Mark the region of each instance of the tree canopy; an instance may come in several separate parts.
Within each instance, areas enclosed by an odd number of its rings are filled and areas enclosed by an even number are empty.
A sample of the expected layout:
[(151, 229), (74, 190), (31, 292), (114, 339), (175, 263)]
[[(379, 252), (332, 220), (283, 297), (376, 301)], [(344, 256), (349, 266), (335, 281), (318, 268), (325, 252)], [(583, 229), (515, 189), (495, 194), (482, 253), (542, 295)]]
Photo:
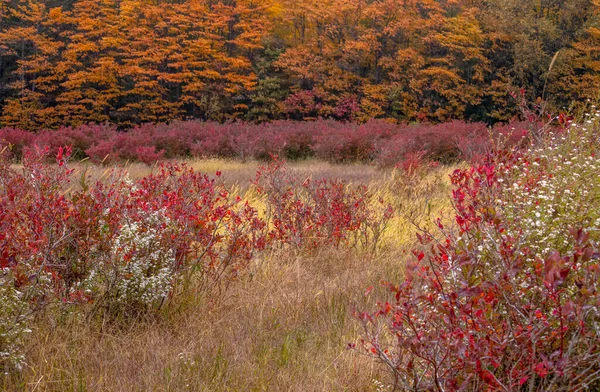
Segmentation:
[(0, 126), (13, 126), (31, 130), (92, 122), (111, 122), (126, 128), (139, 123), (194, 118), (220, 121), (330, 118), (356, 121), (383, 118), (404, 122), (423, 121), (439, 122), (454, 119), (493, 122), (506, 120), (516, 115), (510, 92), (523, 88), (531, 100), (546, 98), (557, 110), (598, 96), (600, 83), (600, 0), (135, 0), (0, 0)]

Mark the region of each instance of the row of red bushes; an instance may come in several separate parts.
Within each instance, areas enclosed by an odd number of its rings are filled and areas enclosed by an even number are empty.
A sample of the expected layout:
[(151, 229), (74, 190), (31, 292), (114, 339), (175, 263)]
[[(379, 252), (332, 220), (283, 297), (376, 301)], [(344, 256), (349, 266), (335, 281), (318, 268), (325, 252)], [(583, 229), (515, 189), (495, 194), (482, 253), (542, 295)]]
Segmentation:
[[(112, 125), (87, 125), (74, 128), (64, 127), (57, 130), (46, 130), (35, 133), (12, 128), (0, 128), (0, 143), (11, 145), (14, 159), (21, 159), (23, 150), (34, 146), (49, 147), (54, 154), (60, 146), (71, 145), (76, 158), (82, 159), (88, 157), (94, 162), (137, 161), (151, 164), (161, 159), (193, 157), (217, 157), (264, 160), (274, 155), (293, 160), (314, 157), (332, 162), (375, 162), (381, 166), (393, 165), (403, 160), (404, 155), (422, 151), (432, 159), (444, 162), (470, 158), (485, 151), (489, 145), (489, 130), (485, 124), (456, 121), (440, 124), (399, 125), (381, 121), (371, 121), (362, 125), (326, 120), (312, 122), (279, 121), (260, 125), (240, 122), (223, 124), (208, 122), (191, 121), (166, 124), (145, 124), (126, 132), (120, 132)], [(513, 129), (527, 128), (524, 123), (496, 126), (494, 133), (512, 133)]]

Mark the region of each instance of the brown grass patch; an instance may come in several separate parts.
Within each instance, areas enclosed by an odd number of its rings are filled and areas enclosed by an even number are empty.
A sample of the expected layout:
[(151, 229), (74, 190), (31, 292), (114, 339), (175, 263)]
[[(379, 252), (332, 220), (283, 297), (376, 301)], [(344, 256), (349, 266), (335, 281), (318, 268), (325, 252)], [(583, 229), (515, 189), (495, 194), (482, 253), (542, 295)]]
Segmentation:
[(55, 326), (42, 324), (32, 334), (28, 352), (28, 364), (20, 380), (12, 380), (11, 385), (22, 390), (55, 391), (268, 391), (276, 390), (303, 391), (362, 391), (374, 388), (372, 380), (384, 377), (368, 358), (346, 349), (346, 344), (356, 340), (359, 333), (358, 324), (352, 321), (351, 312), (354, 304), (364, 304), (363, 292), (368, 284), (375, 284), (381, 279), (397, 278), (402, 268), (402, 255), (390, 253), (377, 257), (351, 252), (327, 249), (313, 256), (276, 254), (254, 263), (251, 274), (231, 287), (226, 296), (212, 303), (205, 298), (186, 297), (177, 299), (158, 320), (103, 328), (95, 324), (74, 320), (64, 325)]

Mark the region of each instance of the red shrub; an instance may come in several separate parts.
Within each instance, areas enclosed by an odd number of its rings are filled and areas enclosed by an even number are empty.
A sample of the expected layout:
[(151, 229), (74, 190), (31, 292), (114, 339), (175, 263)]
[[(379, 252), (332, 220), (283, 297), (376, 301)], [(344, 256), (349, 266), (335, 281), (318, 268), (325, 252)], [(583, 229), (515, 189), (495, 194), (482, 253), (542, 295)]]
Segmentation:
[(265, 195), (268, 220), (274, 228), (269, 232), (269, 238), (278, 246), (283, 245), (312, 250), (324, 245), (338, 246), (343, 245), (360, 246), (375, 249), (393, 213), (391, 207), (385, 205), (383, 200), (376, 200), (365, 186), (351, 188), (340, 180), (325, 180), (313, 181), (309, 178), (302, 181), (290, 173), (282, 161), (276, 159), (267, 166), (259, 168), (255, 183), (260, 194)]
[(355, 120), (357, 115), (361, 112), (361, 108), (356, 98), (357, 97), (348, 97), (339, 100), (337, 104), (333, 110), (333, 114), (336, 119), (343, 120)]
[(422, 151), (414, 152), (405, 154), (404, 159), (398, 166), (403, 170), (405, 175), (409, 176), (413, 175), (424, 167), (425, 161), (426, 152)]
[(388, 139), (380, 139), (375, 145), (378, 152), (377, 155), (376, 162), (381, 166), (393, 166), (403, 161), (406, 155), (418, 151), (422, 151), (426, 153), (425, 149), (420, 148), (413, 136), (409, 128), (405, 126), (401, 128)]
[(302, 90), (288, 96), (283, 103), (283, 113), (297, 120), (303, 120), (311, 118), (313, 119), (317, 117), (317, 113), (321, 105), (317, 103), (314, 91)]
[(190, 152), (192, 156), (201, 157), (235, 157), (235, 153), (231, 141), (228, 124), (223, 125), (215, 123), (202, 123), (198, 122), (195, 123), (193, 143), (190, 147)]
[(350, 124), (348, 126), (335, 132), (321, 132), (315, 138), (316, 143), (314, 147), (317, 158), (333, 162), (353, 162), (358, 161), (366, 162), (370, 161), (374, 158), (375, 152), (374, 143), (379, 135), (370, 132), (367, 127)]
[(393, 297), (379, 304), (377, 312), (357, 314), (365, 330), (361, 344), (366, 351), (388, 367), (393, 377), (395, 387), (405, 391), (428, 390), (442, 391), (475, 390), (533, 390), (540, 391), (597, 389), (600, 385), (599, 314), (598, 309), (600, 288), (599, 243), (600, 215), (594, 207), (600, 194), (597, 180), (598, 124), (591, 130), (577, 129), (558, 137), (551, 136), (540, 145), (529, 144), (526, 150), (511, 149), (491, 152), (482, 162), (468, 169), (455, 171), (451, 177), (456, 226), (446, 227), (438, 220), (439, 233), (425, 233), (417, 235), (421, 245), (407, 265), (403, 281), (399, 285), (387, 284)]
[(190, 147), (192, 143), (193, 135), (189, 128), (185, 127), (183, 122), (174, 122), (170, 124), (143, 124), (130, 131), (133, 135), (136, 131), (142, 134), (151, 134), (150, 141), (157, 151), (164, 151), (164, 157), (170, 159), (190, 156)]
[(144, 163), (148, 165), (155, 163), (163, 158), (165, 154), (165, 150), (156, 151), (156, 147), (152, 146), (140, 146), (135, 149), (136, 159), (138, 161)]
[(0, 128), (0, 145), (10, 149), (10, 154), (17, 160), (21, 160), (23, 155), (24, 148), (31, 146), (35, 138), (34, 133), (14, 128)]
[(298, 125), (291, 127), (283, 122), (271, 124), (275, 130), (282, 129), (285, 133), (282, 151), (282, 157), (291, 160), (295, 160), (308, 158), (315, 155), (313, 147), (315, 143), (315, 132), (307, 126), (309, 124)]
[(459, 120), (447, 123), (434, 125), (430, 124), (423, 124), (407, 126), (400, 126), (397, 131), (388, 139), (380, 140), (378, 144), (379, 153), (376, 161), (383, 166), (391, 166), (403, 161), (406, 155), (420, 152), (424, 152), (428, 159), (439, 162), (448, 163), (464, 159), (470, 159), (485, 152), (489, 145), (488, 133), (485, 124), (477, 123), (466, 123)]
[(102, 141), (95, 145), (85, 150), (86, 155), (95, 163), (105, 162), (105, 163), (117, 161), (120, 157), (118, 155), (116, 140), (114, 139)]
[(498, 124), (494, 126), (493, 131), (494, 135), (501, 139), (505, 144), (512, 146), (516, 145), (525, 144), (531, 141), (529, 128), (530, 124), (526, 122), (515, 121), (504, 124)]
[(34, 144), (42, 148), (49, 147), (49, 153), (55, 155), (60, 147), (65, 146), (71, 146), (73, 153), (73, 158), (81, 159), (86, 157), (86, 150), (97, 144), (115, 137), (116, 133), (116, 127), (108, 125), (101, 125), (92, 124), (88, 125), (83, 125), (76, 128), (68, 127), (62, 127), (56, 130), (44, 130), (40, 131), (36, 134)]
[(73, 171), (65, 165), (71, 154), (70, 148), (58, 148), (55, 165), (46, 164), (49, 149), (26, 152), (22, 174), (10, 168), (4, 154), (0, 156), (0, 265), (12, 282), (24, 295), (22, 300), (40, 308), (50, 303), (91, 303), (94, 310), (103, 310), (111, 314), (115, 312), (138, 313), (160, 306), (181, 284), (185, 289), (191, 281), (201, 282), (206, 290), (220, 283), (236, 277), (244, 268), (254, 253), (265, 247), (264, 222), (258, 218), (255, 209), (230, 196), (226, 189), (213, 180), (182, 165), (166, 164), (159, 167), (157, 172), (134, 182), (129, 181), (122, 172), (114, 171), (105, 176), (104, 180), (95, 184), (82, 183), (79, 191), (66, 192)]

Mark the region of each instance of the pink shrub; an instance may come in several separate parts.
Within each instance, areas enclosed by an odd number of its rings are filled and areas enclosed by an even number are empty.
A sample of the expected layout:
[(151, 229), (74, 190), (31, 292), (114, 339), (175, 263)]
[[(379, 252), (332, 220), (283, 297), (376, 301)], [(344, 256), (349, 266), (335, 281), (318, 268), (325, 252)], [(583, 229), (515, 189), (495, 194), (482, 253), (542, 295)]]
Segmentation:
[[(51, 153), (56, 153), (59, 146), (72, 145), (74, 157), (80, 159), (87, 156), (97, 163), (108, 156), (111, 160), (125, 160), (134, 161), (141, 158), (149, 162), (159, 157), (149, 157), (162, 151), (162, 157), (169, 159), (192, 156), (268, 160), (273, 154), (288, 159), (300, 159), (315, 157), (332, 162), (375, 162), (382, 166), (391, 166), (403, 161), (405, 154), (426, 151), (428, 159), (444, 162), (469, 159), (482, 153), (489, 145), (487, 128), (482, 124), (473, 124), (456, 121), (444, 124), (401, 125), (378, 120), (373, 120), (361, 125), (330, 120), (319, 120), (310, 122), (278, 121), (272, 123), (258, 124), (240, 122), (220, 124), (215, 122), (179, 121), (168, 124), (143, 124), (125, 132), (117, 132), (114, 127), (107, 125), (87, 125), (75, 128), (65, 127), (53, 131), (43, 130), (35, 134), (13, 129), (0, 129), (0, 141), (14, 145), (14, 153), (17, 158), (22, 155), (22, 150), (31, 146), (48, 147)], [(513, 144), (516, 133), (507, 131), (506, 127), (498, 126), (495, 133), (506, 134)]]
[(156, 151), (156, 147), (152, 146), (140, 146), (135, 149), (136, 156), (136, 160), (140, 162), (144, 163), (148, 165), (155, 163), (163, 158), (165, 154), (165, 150)]
[(11, 156), (18, 160), (22, 159), (23, 153), (24, 148), (31, 146), (36, 136), (31, 132), (18, 129), (14, 128), (0, 128), (0, 145), (4, 147), (10, 148), (10, 152)]

